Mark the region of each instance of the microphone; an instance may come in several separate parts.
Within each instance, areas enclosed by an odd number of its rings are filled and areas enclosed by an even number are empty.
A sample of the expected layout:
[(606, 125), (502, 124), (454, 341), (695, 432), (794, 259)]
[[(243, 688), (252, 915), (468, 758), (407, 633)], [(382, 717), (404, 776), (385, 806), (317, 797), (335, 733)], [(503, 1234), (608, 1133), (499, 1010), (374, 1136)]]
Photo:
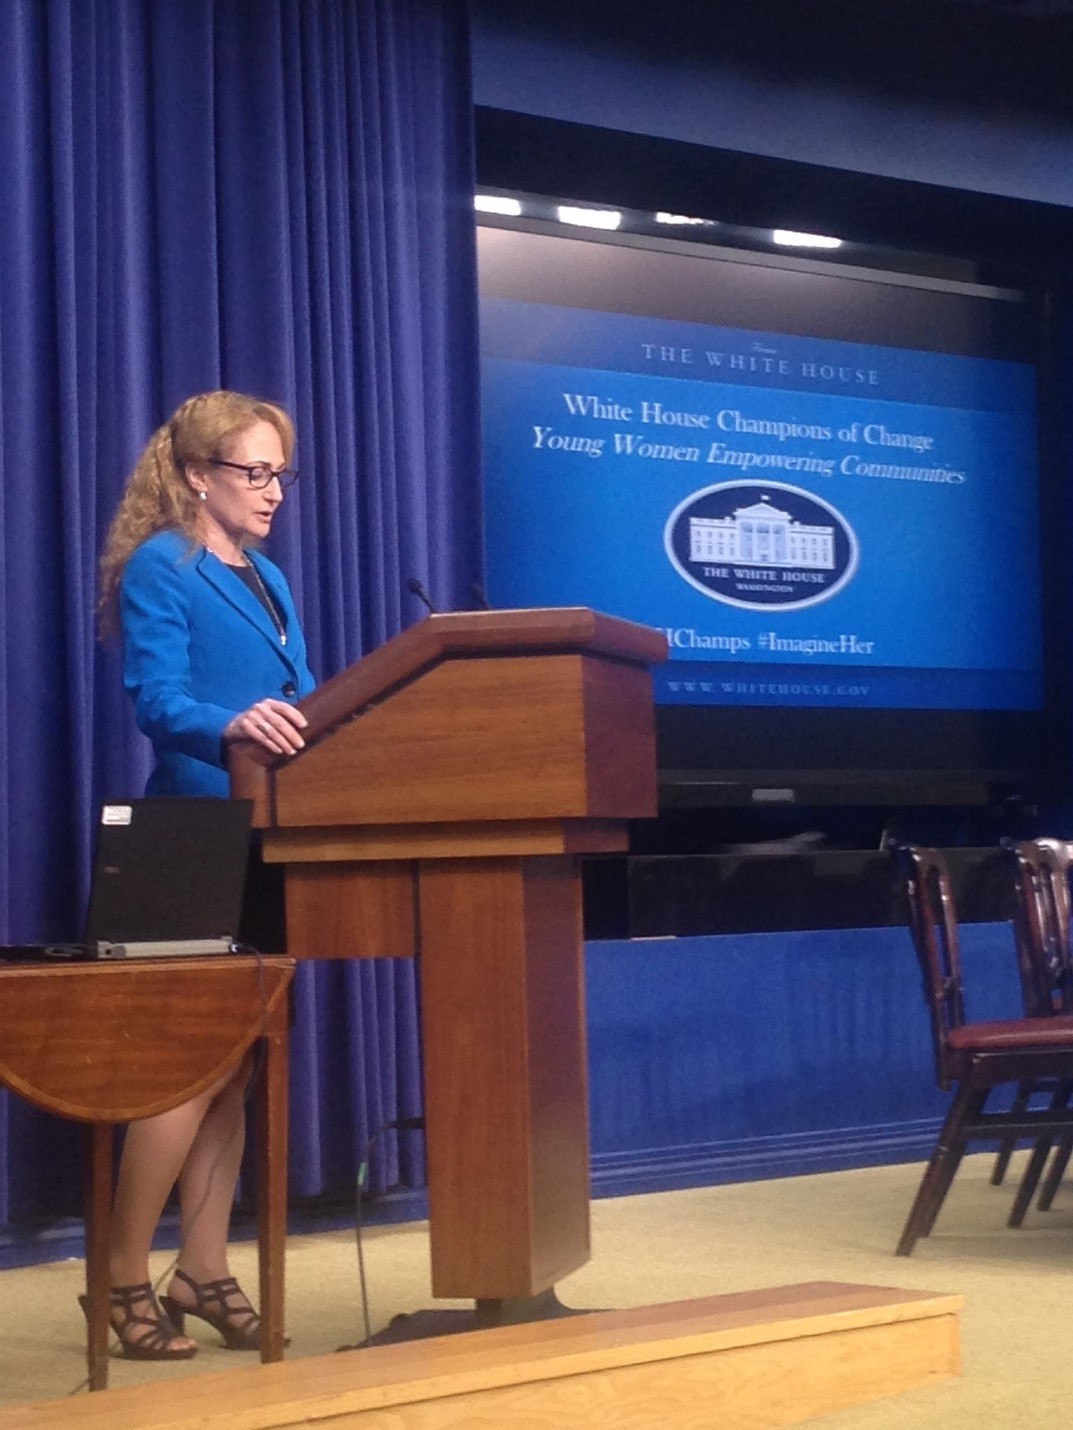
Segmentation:
[(407, 579), (405, 585), (407, 590), (416, 595), (432, 614), (436, 614), (437, 610), (432, 601), (425, 587), (418, 578), (412, 576)]
[(485, 610), (489, 610), (493, 609), (484, 589), (479, 583), (475, 582), (470, 585), (470, 591), (479, 608)]

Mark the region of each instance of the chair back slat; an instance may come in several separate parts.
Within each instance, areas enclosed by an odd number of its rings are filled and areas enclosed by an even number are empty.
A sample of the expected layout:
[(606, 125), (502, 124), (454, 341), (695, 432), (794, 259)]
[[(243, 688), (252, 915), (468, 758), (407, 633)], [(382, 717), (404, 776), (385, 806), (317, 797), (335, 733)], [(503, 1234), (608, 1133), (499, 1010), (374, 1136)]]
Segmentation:
[(1071, 901), (1070, 872), (1073, 861), (1073, 845), (1053, 838), (1004, 844), (1014, 869), (1015, 911), (1014, 926), (1025, 1015), (1038, 1016), (1073, 1012), (1073, 950), (1071, 946)]
[(954, 1075), (948, 1041), (950, 1031), (966, 1022), (956, 908), (947, 865), (941, 851), (931, 848), (904, 845), (896, 848), (894, 854), (906, 897), (909, 927), (921, 974), (924, 996), (929, 1012), (937, 1079), (942, 1088), (951, 1087)]

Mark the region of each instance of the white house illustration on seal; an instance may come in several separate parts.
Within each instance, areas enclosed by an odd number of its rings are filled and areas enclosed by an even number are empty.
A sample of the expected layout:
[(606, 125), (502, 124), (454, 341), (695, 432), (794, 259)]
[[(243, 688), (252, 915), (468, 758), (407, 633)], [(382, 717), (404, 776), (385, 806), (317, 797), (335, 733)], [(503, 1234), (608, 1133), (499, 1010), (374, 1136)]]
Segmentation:
[(831, 570), (835, 566), (834, 528), (830, 526), (807, 525), (794, 520), (789, 513), (770, 505), (769, 498), (764, 496), (761, 501), (735, 510), (732, 516), (718, 518), (690, 517), (690, 561), (694, 563), (760, 564), (776, 563), (784, 567)]

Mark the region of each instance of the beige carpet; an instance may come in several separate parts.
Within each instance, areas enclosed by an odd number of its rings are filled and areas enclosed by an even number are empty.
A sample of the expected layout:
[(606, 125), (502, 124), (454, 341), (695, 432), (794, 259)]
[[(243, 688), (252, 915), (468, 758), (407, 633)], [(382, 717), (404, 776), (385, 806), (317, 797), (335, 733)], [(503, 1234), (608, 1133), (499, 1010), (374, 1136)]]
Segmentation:
[[(1046, 1216), (1034, 1211), (1020, 1232), (1004, 1227), (1013, 1189), (988, 1186), (990, 1156), (966, 1159), (935, 1231), (908, 1260), (891, 1254), (922, 1168), (892, 1167), (594, 1202), (592, 1261), (560, 1286), (561, 1299), (575, 1307), (622, 1307), (819, 1279), (964, 1293), (964, 1374), (960, 1381), (812, 1422), (834, 1430), (959, 1430), (964, 1427), (1024, 1430), (1073, 1424), (1068, 1392), (1073, 1336), (1073, 1182)], [(82, 1284), (82, 1263), (70, 1262), (0, 1273), (0, 1404), (57, 1397), (76, 1389), (82, 1374), (82, 1323), (74, 1299)], [(362, 1336), (354, 1235), (339, 1232), (291, 1239), (288, 1251), (288, 1325), (291, 1357), (327, 1353)], [(414, 1224), (366, 1231), (365, 1254), (374, 1331), (398, 1313), (430, 1307), (426, 1227)], [(242, 1364), (242, 1358), (217, 1346), (209, 1328), (194, 1361), (166, 1366), (112, 1360), (113, 1386), (196, 1374)], [(253, 1289), (257, 1271), (253, 1247), (236, 1247), (234, 1270)]]

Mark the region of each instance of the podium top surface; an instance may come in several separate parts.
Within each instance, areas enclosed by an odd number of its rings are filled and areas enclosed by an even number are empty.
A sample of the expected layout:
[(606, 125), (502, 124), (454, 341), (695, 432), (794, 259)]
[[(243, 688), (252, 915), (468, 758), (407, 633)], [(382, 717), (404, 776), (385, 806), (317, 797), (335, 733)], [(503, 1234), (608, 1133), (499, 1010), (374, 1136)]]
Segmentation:
[(666, 658), (667, 644), (662, 632), (581, 608), (451, 613), (426, 617), (322, 685), (299, 704), (306, 717), (305, 748), (291, 759), (271, 756), (249, 743), (234, 746), (229, 756), (233, 794), (254, 800), (257, 827), (478, 822), (544, 818), (627, 818), (651, 812), (655, 797), (652, 701), (648, 664)]
[(488, 657), (531, 654), (581, 653), (645, 665), (663, 661), (667, 654), (667, 640), (660, 631), (583, 608), (539, 608), (434, 614), (426, 617), (323, 684), (299, 704), (309, 723), (306, 739), (311, 742), (361, 706), (380, 700), (393, 686), (440, 660), (457, 656)]

